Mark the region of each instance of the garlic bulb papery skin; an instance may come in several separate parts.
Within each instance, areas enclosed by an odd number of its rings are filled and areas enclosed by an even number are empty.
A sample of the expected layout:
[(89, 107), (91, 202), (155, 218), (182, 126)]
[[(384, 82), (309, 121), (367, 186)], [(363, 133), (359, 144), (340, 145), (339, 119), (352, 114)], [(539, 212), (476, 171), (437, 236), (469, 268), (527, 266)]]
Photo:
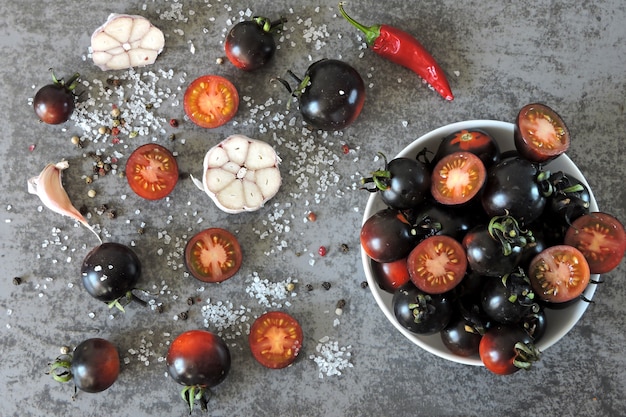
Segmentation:
[(47, 165), (38, 176), (33, 177), (28, 180), (28, 192), (38, 196), (44, 205), (49, 209), (59, 214), (73, 218), (82, 224), (95, 234), (101, 242), (100, 237), (83, 216), (73, 205), (62, 184), (62, 171), (69, 167), (69, 163), (66, 160), (58, 163), (51, 163)]
[(150, 65), (154, 63), (164, 47), (165, 41), (163, 32), (152, 24), (148, 19), (138, 15), (118, 14), (112, 13), (105, 23), (94, 31), (91, 37), (91, 47), (93, 63), (104, 71), (111, 70), (119, 70)]
[(281, 186), (282, 180), (278, 166), (280, 159), (272, 146), (265, 142), (242, 135), (232, 135), (209, 150), (205, 156), (203, 165), (204, 171), (202, 182), (192, 177), (196, 186), (207, 193), (218, 207), (225, 212), (232, 214), (258, 210), (270, 199), (275, 196)]

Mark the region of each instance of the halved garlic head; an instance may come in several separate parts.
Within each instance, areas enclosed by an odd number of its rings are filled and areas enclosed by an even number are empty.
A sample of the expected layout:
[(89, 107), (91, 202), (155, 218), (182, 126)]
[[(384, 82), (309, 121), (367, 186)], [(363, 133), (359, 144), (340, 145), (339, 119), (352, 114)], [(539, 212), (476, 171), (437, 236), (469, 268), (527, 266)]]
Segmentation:
[(91, 37), (92, 61), (103, 70), (118, 70), (144, 66), (153, 64), (165, 46), (165, 39), (162, 31), (151, 24), (149, 20), (141, 16), (124, 14), (118, 14), (112, 13), (101, 27), (95, 30)]
[(261, 207), (278, 192), (282, 181), (278, 166), (280, 159), (273, 148), (268, 143), (241, 135), (232, 135), (209, 150), (205, 156), (203, 165), (204, 171), (202, 182), (192, 177), (197, 187), (206, 192), (220, 209), (228, 213), (237, 213), (257, 210)]

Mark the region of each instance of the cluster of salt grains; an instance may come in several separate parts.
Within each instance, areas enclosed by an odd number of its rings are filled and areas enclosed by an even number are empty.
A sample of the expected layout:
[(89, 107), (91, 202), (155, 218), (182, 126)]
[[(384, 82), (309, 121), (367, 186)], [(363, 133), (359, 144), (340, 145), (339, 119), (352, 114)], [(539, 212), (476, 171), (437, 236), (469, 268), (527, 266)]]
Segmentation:
[(227, 340), (231, 340), (235, 338), (249, 333), (250, 326), (249, 321), (250, 309), (242, 305), (236, 308), (229, 300), (225, 302), (221, 301), (212, 302), (210, 298), (208, 298), (205, 305), (202, 306), (201, 310), (205, 327), (215, 331), (219, 336)]
[(263, 306), (269, 308), (274, 308), (291, 307), (291, 302), (287, 299), (290, 297), (295, 297), (297, 294), (291, 291), (291, 287), (298, 281), (289, 277), (284, 280), (276, 282), (272, 282), (265, 278), (262, 279), (256, 271), (246, 278), (248, 285), (245, 292), (257, 300)]
[(339, 346), (338, 342), (330, 339), (330, 337), (326, 336), (321, 338), (316, 346), (316, 353), (308, 357), (318, 365), (319, 373), (319, 377), (341, 375), (344, 369), (353, 367), (353, 365), (350, 361), (351, 357), (351, 345), (345, 346)]

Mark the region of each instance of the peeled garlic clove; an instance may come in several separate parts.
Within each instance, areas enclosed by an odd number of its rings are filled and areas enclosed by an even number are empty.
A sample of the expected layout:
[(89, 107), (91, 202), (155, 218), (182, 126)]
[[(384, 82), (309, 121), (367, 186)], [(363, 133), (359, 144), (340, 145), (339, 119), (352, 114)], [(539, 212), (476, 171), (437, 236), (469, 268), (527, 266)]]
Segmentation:
[(280, 159), (273, 148), (265, 142), (247, 137), (243, 135), (232, 135), (208, 151), (205, 156), (203, 165), (204, 171), (202, 182), (192, 177), (197, 187), (206, 192), (220, 209), (230, 214), (257, 210), (261, 207), (278, 192), (282, 181), (278, 166)]
[(28, 180), (28, 193), (37, 195), (45, 206), (56, 213), (70, 217), (78, 221), (94, 233), (100, 241), (100, 238), (80, 212), (72, 204), (62, 184), (62, 171), (69, 167), (69, 163), (66, 160), (55, 164), (51, 163), (46, 166), (39, 175)]
[(114, 14), (110, 15), (104, 24), (93, 32), (91, 39), (92, 58), (95, 64), (103, 70), (118, 70), (149, 65), (154, 63), (157, 57), (163, 50), (165, 43), (165, 39), (162, 31), (151, 24), (149, 20), (140, 15)]

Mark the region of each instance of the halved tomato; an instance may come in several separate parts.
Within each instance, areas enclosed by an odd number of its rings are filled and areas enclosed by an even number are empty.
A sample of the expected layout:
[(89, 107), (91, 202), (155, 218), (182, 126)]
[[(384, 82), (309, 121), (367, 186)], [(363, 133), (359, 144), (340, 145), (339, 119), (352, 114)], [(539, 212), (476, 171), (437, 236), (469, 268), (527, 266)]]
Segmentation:
[(193, 81), (188, 87), (184, 95), (184, 109), (186, 114), (196, 125), (206, 128), (216, 128), (226, 123), (233, 118), (237, 112), (239, 104), (239, 97), (237, 89), (230, 81), (223, 77), (216, 75), (204, 75)]
[(208, 228), (194, 235), (188, 242), (185, 248), (185, 264), (190, 273), (197, 279), (204, 282), (214, 283), (224, 281), (232, 277), (241, 268), (243, 257), (241, 248), (237, 239), (233, 234), (226, 230), (221, 228)]
[(476, 196), (482, 187), (486, 179), (486, 168), (480, 158), (471, 152), (461, 151), (444, 156), (436, 165), (431, 174), (431, 193), (437, 202), (447, 205), (457, 205), (466, 203)]
[(454, 288), (462, 281), (467, 269), (467, 256), (461, 244), (453, 238), (443, 235), (436, 235), (427, 238), (418, 244), (410, 253), (408, 259), (408, 267), (410, 278), (415, 286), (422, 291), (431, 294), (442, 294)]
[(161, 199), (169, 195), (174, 188), (178, 180), (179, 174), (177, 163), (175, 158), (169, 150), (158, 144), (150, 143), (139, 147), (129, 156), (126, 166), (125, 172), (128, 183), (132, 190), (138, 195), (143, 198), (151, 200), (156, 200)]
[(302, 346), (303, 338), (303, 331), (298, 321), (293, 317), (287, 313), (276, 311), (270, 311), (257, 318), (251, 327), (249, 338), (249, 345), (254, 358), (261, 364), (266, 367), (274, 369), (284, 368), (294, 362)]
[(576, 219), (568, 229), (565, 236), (564, 243), (575, 247), (582, 252), (589, 264), (591, 273), (602, 274), (610, 271), (617, 267), (625, 255), (626, 249), (626, 231), (620, 221), (614, 217), (606, 213), (598, 212), (592, 212)]
[(539, 163), (548, 161), (566, 152), (570, 144), (570, 135), (566, 125), (560, 116), (551, 108), (543, 104), (533, 103), (523, 107), (518, 114), (515, 125), (514, 138), (515, 147), (522, 157), (530, 161)]
[(580, 296), (586, 288), (590, 280), (590, 273), (589, 266), (583, 254), (577, 249), (568, 245), (558, 245), (547, 248), (540, 253), (532, 260), (528, 269), (528, 274), (534, 291), (540, 299), (548, 302), (559, 303), (570, 301)]

